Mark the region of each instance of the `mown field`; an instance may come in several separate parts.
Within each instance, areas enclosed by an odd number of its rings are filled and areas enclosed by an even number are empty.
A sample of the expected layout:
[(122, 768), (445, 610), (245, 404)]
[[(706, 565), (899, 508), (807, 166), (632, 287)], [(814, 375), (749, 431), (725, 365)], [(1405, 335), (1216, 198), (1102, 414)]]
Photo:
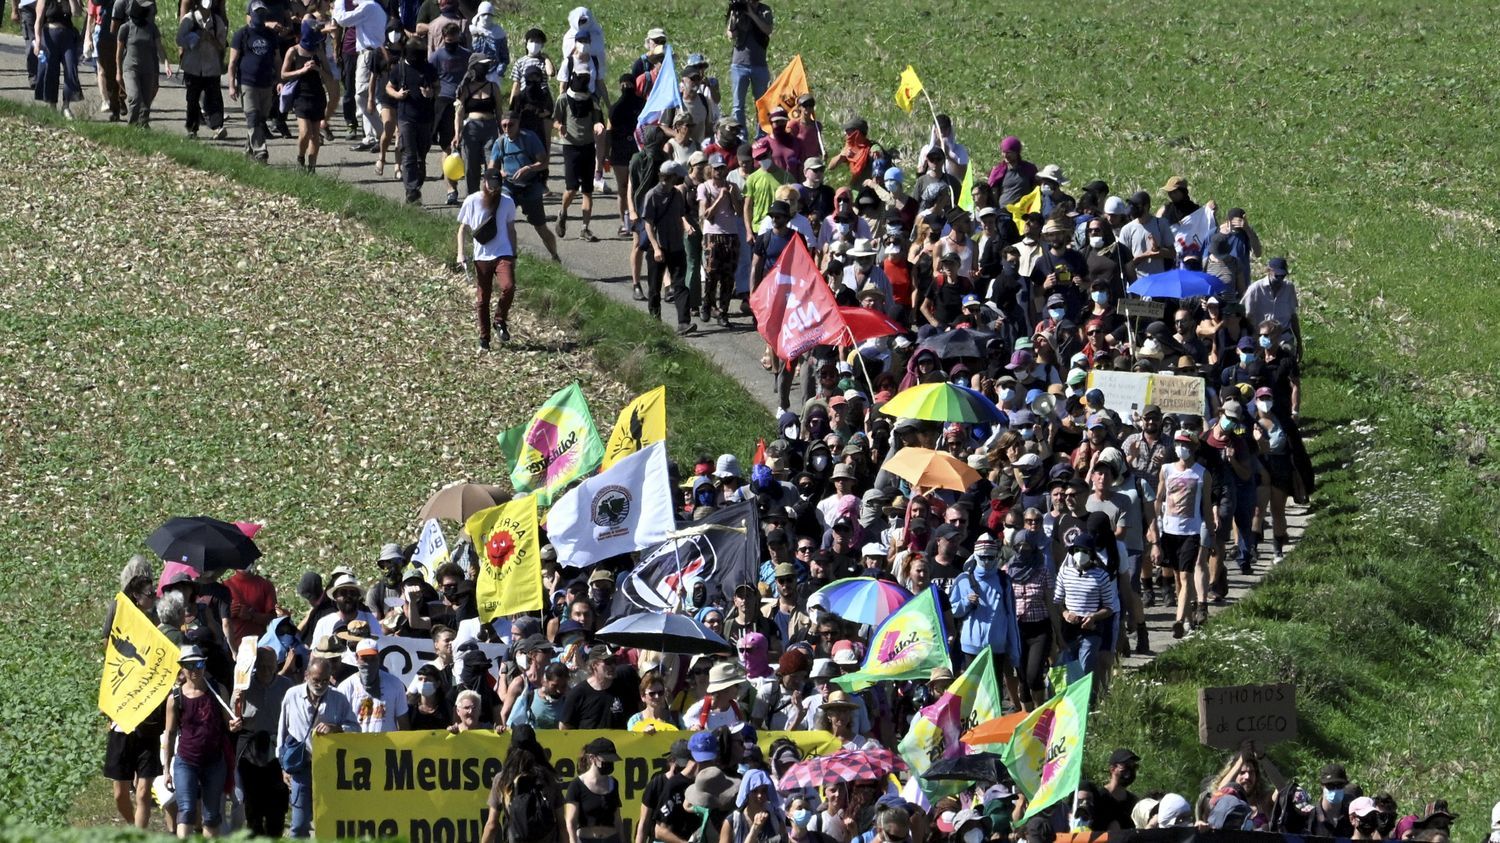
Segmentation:
[[(470, 292), (462, 276), (451, 274), (452, 223), (335, 186), (244, 165), (239, 156), (105, 126), (89, 128), (127, 147), (99, 144), (56, 126), (36, 126), (7, 104), (0, 118), (0, 186), (13, 201), (0, 222), (8, 272), (0, 291), (0, 463), (4, 498), (0, 576), (11, 585), (0, 609), (0, 664), (10, 679), (0, 694), (0, 800), (6, 820), (95, 823), (114, 814), (100, 772), (105, 721), (96, 711), (102, 610), (118, 586), (118, 570), (156, 525), (173, 514), (198, 513), (262, 522), (263, 567), (283, 588), (282, 602), (300, 612), (292, 586), (301, 571), (351, 563), (368, 578), (382, 542), (415, 540), (417, 509), (430, 493), (451, 479), (502, 482), (508, 471), (494, 437), (568, 382), (579, 380), (603, 429), (633, 392), (661, 382), (669, 387), (669, 439), (676, 457), (748, 448), (770, 422), (758, 404), (642, 315), (613, 304), (549, 267), (523, 260), (512, 344), (477, 356)], [(166, 150), (302, 192), (302, 200), (130, 150), (129, 146)]]
[[(1287, 680), (1298, 684), (1302, 739), (1271, 751), (1282, 769), (1306, 783), (1327, 760), (1344, 761), (1358, 785), (1392, 792), (1406, 809), (1447, 797), (1460, 815), (1456, 835), (1477, 839), (1500, 789), (1500, 767), (1484, 761), (1495, 729), (1500, 543), (1500, 472), (1497, 468), (1500, 338), (1492, 253), (1500, 226), (1500, 177), (1486, 121), (1497, 96), (1485, 73), (1500, 27), (1480, 4), (1415, 5), (1377, 0), (1220, 5), (1164, 0), (1043, 7), (1006, 3), (792, 4), (774, 1), (773, 73), (795, 53), (802, 53), (827, 126), (858, 112), (870, 121), (873, 135), (912, 156), (928, 130), (924, 104), (908, 117), (891, 100), (899, 70), (911, 62), (985, 173), (997, 158), (999, 137), (1016, 133), (1036, 164), (1058, 163), (1078, 186), (1097, 176), (1121, 195), (1183, 174), (1199, 199), (1246, 207), (1270, 254), (1288, 254), (1304, 305), (1309, 356), (1303, 395), (1315, 459), (1325, 478), (1309, 531), (1297, 553), (1240, 606), (1139, 674), (1120, 681), (1094, 722), (1088, 748), (1097, 774), (1112, 746), (1130, 745), (1145, 758), (1139, 787), (1194, 791), (1222, 760), (1219, 753), (1197, 746), (1195, 694), (1199, 686)], [(591, 3), (611, 45), (612, 75), (630, 59), (649, 26), (665, 26), (680, 55), (703, 49), (726, 83), (728, 54), (719, 7), (696, 0)], [(523, 2), (503, 19), (513, 34), (534, 24), (560, 34), (564, 9)]]

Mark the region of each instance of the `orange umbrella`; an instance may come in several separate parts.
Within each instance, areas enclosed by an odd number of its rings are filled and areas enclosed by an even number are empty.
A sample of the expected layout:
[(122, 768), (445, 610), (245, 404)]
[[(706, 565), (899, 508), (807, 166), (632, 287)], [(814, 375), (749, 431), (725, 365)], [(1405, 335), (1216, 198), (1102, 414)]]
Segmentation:
[(982, 723), (960, 737), (961, 742), (972, 746), (1008, 742), (1015, 730), (1028, 715), (1027, 711), (1018, 711)]
[(885, 462), (882, 467), (897, 476), (925, 489), (940, 488), (963, 492), (980, 479), (978, 473), (963, 461), (943, 452), (912, 446), (903, 448)]

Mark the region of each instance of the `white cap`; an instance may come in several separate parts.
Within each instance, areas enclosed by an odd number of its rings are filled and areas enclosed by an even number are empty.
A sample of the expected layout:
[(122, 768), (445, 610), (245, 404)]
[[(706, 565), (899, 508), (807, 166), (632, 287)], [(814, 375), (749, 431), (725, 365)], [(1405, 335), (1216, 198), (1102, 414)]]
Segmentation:
[(812, 678), (834, 677), (841, 674), (831, 658), (819, 658), (814, 660), (813, 666), (809, 676)]
[(1130, 215), (1130, 206), (1125, 200), (1117, 196), (1109, 196), (1104, 203), (1104, 213), (1108, 215)]

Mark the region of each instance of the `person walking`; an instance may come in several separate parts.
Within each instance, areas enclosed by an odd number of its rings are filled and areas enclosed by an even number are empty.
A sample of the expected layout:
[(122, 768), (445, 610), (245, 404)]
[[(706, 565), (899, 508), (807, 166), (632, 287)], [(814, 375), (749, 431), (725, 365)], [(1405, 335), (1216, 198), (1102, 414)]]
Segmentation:
[(176, 43), (181, 49), (179, 64), (186, 90), (187, 107), (185, 125), (189, 137), (196, 138), (200, 125), (206, 124), (213, 133), (212, 140), (227, 139), (228, 131), (224, 124), (224, 108), (221, 87), (221, 75), (228, 38), (228, 21), (215, 7), (215, 0), (195, 0), (193, 8), (181, 18), (176, 36)]
[(553, 260), (561, 262), (554, 235), (546, 226), (546, 215), (543, 204), (546, 178), (547, 151), (542, 141), (533, 131), (523, 128), (520, 115), (510, 110), (502, 116), (500, 125), (501, 135), (493, 145), (489, 164), (502, 172), (510, 196), (515, 202), (518, 210), (532, 226)]
[(494, 80), (495, 59), (487, 53), (476, 50), (470, 56), (468, 69), (463, 81), (456, 90), (455, 127), (454, 149), (461, 154), (464, 162), (466, 196), (471, 197), (479, 192), (481, 179), (485, 174), (485, 156), (487, 147), (495, 141), (499, 133), (498, 111), (500, 99), (499, 87)]
[(277, 838), (283, 834), (290, 794), (274, 751), (275, 734), (283, 700), (293, 686), (292, 679), (278, 673), (274, 650), (262, 646), (257, 652), (250, 686), (234, 695), (231, 705), (241, 718), (242, 727), (236, 734), (236, 791), (243, 806), (246, 826), (253, 835)]
[(117, 80), (125, 92), (129, 125), (150, 128), (151, 109), (159, 86), (155, 63), (160, 62), (168, 78), (172, 78), (172, 71), (155, 18), (155, 0), (135, 0), (129, 11), (129, 19), (117, 32), (118, 50)]
[(400, 162), (406, 202), (415, 205), (421, 201), (421, 190), (426, 177), (426, 158), (432, 144), (436, 97), (438, 90), (437, 73), (428, 61), (426, 45), (419, 39), (407, 40), (403, 49), (402, 60), (391, 69), (385, 88), (387, 95), (396, 102), (396, 115), (400, 148)]
[(594, 90), (590, 74), (586, 72), (575, 72), (565, 84), (564, 95), (556, 101), (553, 114), (554, 128), (560, 138), (564, 169), (564, 189), (556, 224), (558, 238), (566, 237), (568, 210), (575, 196), (581, 194), (582, 227), (579, 238), (588, 243), (599, 240), (590, 229), (593, 205), (595, 159), (597, 151), (596, 138), (605, 131), (605, 117), (600, 97)]
[[(660, 166), (658, 184), (647, 192), (640, 215), (648, 242), (648, 273), (647, 284), (648, 310), (653, 317), (660, 318), (662, 300), (675, 304), (677, 312), (677, 333), (684, 336), (697, 330), (690, 317), (690, 297), (687, 283), (685, 241), (689, 226), (686, 217), (685, 197), (678, 187), (688, 175), (686, 167), (669, 159)], [(663, 285), (670, 271), (671, 287), (663, 295)]]
[(262, 164), (268, 161), (268, 122), (276, 107), (276, 84), (279, 77), (279, 67), (276, 57), (276, 35), (268, 28), (265, 10), (257, 8), (249, 12), (247, 25), (236, 32), (230, 45), (228, 70), (230, 99), (240, 101), (246, 129), (245, 153)]
[(716, 153), (708, 158), (709, 179), (698, 186), (696, 196), (703, 235), (704, 288), (701, 303), (701, 321), (707, 323), (716, 309), (719, 327), (729, 327), (729, 302), (735, 291), (735, 273), (740, 260), (741, 240), (739, 225), (743, 201), (737, 188), (727, 180), (729, 165), (723, 155)]
[(300, 38), (295, 46), (285, 52), (281, 72), (283, 101), (288, 98), (284, 86), (295, 83), (294, 93), (290, 96), (291, 109), (298, 119), (298, 165), (310, 173), (314, 172), (323, 139), (320, 126), (326, 115), (329, 91), (333, 89), (336, 83), (323, 49), (326, 36), (318, 24), (310, 19), (303, 22)]
[(34, 7), (36, 18), (31, 40), (36, 59), (46, 55), (45, 66), (38, 71), (34, 84), (34, 98), (55, 107), (61, 98), (63, 116), (73, 120), (74, 114), (70, 104), (83, 99), (77, 68), (83, 40), (74, 21), (73, 0), (37, 0)]
[[(484, 174), (482, 192), (468, 195), (458, 213), (457, 262), (462, 266), (467, 264), (465, 245), (466, 233), (472, 234), (474, 267), (476, 286), (476, 311), (479, 333), (479, 350), (489, 351), (493, 329), (498, 332), (503, 343), (511, 340), (508, 317), (515, 290), (515, 201), (503, 190), (504, 180), (500, 170), (490, 170)], [(492, 323), (490, 314), (493, 289), (498, 278), (500, 294)]]
[(360, 730), (360, 725), (347, 697), (331, 685), (332, 672), (330, 663), (324, 658), (313, 658), (304, 674), (305, 682), (287, 692), (282, 702), (275, 743), (278, 761), (283, 771), (283, 780), (290, 788), (291, 815), (289, 836), (295, 838), (309, 838), (312, 828), (312, 807), (311, 742), (313, 736)]
[(223, 819), (224, 785), (227, 769), (224, 750), (228, 733), (242, 729), (242, 719), (226, 714), (221, 697), (205, 674), (206, 657), (197, 645), (189, 644), (182, 648), (179, 663), (183, 671), (180, 685), (169, 698), (166, 713), (166, 731), (162, 743), (165, 761), (166, 787), (176, 793), (176, 835), (184, 840), (200, 820), (206, 837), (217, 837)]
[[(1211, 510), (1207, 471), (1197, 460), (1198, 439), (1191, 431), (1179, 430), (1174, 437), (1176, 461), (1161, 467), (1155, 501), (1157, 535), (1156, 564), (1161, 568), (1175, 573), (1177, 580), (1177, 607), (1173, 630), (1173, 638), (1184, 638), (1189, 623), (1199, 624), (1206, 615), (1208, 579), (1206, 538), (1211, 524)], [(1194, 608), (1194, 595), (1202, 604), (1201, 608)]]
[(378, 0), (335, 0), (331, 11), (333, 19), (338, 25), (353, 32), (355, 50), (352, 85), (346, 80), (344, 88), (353, 90), (355, 111), (362, 138), (352, 147), (353, 151), (371, 152), (375, 150), (384, 128), (372, 89), (378, 86), (378, 77), (372, 67), (384, 44), (389, 16)]

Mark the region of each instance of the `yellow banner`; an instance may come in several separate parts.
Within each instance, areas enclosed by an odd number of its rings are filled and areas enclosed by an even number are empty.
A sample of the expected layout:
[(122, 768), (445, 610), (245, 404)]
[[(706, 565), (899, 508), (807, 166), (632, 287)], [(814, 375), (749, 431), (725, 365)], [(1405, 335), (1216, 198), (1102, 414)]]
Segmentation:
[(537, 502), (535, 495), (527, 495), (511, 502), (479, 511), (470, 516), (464, 527), (480, 559), (476, 593), (481, 621), (543, 609)]
[(1010, 213), (1019, 231), (1024, 232), (1025, 228), (1024, 215), (1031, 213), (1039, 213), (1042, 205), (1041, 200), (1040, 185), (1014, 203), (1005, 205), (1006, 211)]
[(620, 459), (665, 439), (666, 433), (666, 417), (665, 386), (660, 386), (637, 397), (622, 409), (606, 446), (602, 468), (607, 469)]
[(132, 731), (158, 707), (170, 692), (179, 674), (179, 649), (122, 593), (116, 593), (116, 608), (106, 647), (98, 703), (101, 711), (128, 733)]
[[(494, 776), (500, 771), (510, 736), (475, 730), (456, 736), (445, 731), (318, 735), (313, 742), (313, 806), (316, 837), (323, 839), (403, 836), (415, 843), (479, 840), (487, 817), (487, 799)], [(634, 839), (634, 825), (639, 816), (644, 789), (653, 775), (665, 771), (672, 742), (691, 736), (688, 732), (648, 734), (609, 730), (540, 730), (537, 736), (565, 784), (575, 776), (577, 760), (586, 744), (599, 736), (612, 739), (621, 757), (613, 776), (620, 789), (628, 840)], [(838, 748), (838, 742), (827, 732), (761, 732), (758, 743), (766, 750), (779, 737), (790, 737), (805, 754), (825, 754)]]

